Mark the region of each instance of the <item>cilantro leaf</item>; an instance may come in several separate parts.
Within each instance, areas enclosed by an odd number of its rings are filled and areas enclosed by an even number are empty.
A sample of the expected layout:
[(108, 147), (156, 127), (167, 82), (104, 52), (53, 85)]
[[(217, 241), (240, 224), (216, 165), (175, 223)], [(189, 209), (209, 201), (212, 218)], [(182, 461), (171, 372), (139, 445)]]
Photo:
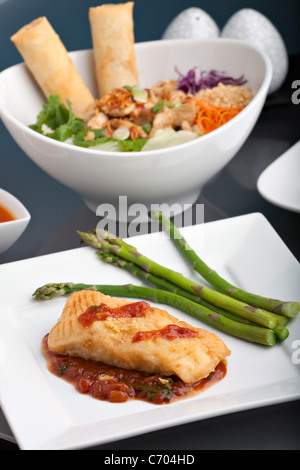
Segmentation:
[(47, 103), (43, 104), (43, 110), (38, 114), (36, 123), (29, 126), (32, 129), (55, 140), (64, 141), (84, 127), (84, 121), (76, 117), (72, 111), (71, 104), (67, 99), (67, 107), (61, 102), (59, 96), (55, 94), (48, 96)]
[[(62, 104), (57, 93), (49, 96), (46, 103), (44, 103), (42, 109), (37, 117), (36, 123), (29, 126), (32, 129), (42, 134), (59, 141), (64, 141), (73, 136), (73, 144), (87, 148), (102, 144), (113, 143), (117, 144), (116, 150), (128, 152), (133, 151), (139, 152), (148, 140), (146, 139), (137, 139), (134, 141), (130, 139), (124, 140), (119, 140), (105, 136), (105, 130), (101, 129), (90, 129), (84, 128), (84, 121), (76, 117), (72, 111), (71, 104), (68, 100), (66, 105)], [(94, 133), (94, 139), (85, 139), (89, 131)]]

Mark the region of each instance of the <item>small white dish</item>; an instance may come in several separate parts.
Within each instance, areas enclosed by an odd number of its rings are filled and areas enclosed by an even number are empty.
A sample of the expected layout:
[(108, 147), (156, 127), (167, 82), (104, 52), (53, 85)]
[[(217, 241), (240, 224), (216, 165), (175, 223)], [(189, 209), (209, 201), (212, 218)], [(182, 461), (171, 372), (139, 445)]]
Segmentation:
[(27, 226), (31, 218), (30, 214), (23, 204), (14, 196), (5, 190), (0, 188), (0, 204), (4, 207), (10, 212), (11, 212), (15, 219), (10, 221), (0, 223), (0, 254), (4, 253), (7, 250), (16, 242), (23, 233)]
[(300, 212), (300, 182), (299, 178), (300, 174), (300, 140), (299, 140), (264, 170), (258, 178), (257, 185), (258, 190), (263, 197), (270, 202), (280, 207), (296, 212)]

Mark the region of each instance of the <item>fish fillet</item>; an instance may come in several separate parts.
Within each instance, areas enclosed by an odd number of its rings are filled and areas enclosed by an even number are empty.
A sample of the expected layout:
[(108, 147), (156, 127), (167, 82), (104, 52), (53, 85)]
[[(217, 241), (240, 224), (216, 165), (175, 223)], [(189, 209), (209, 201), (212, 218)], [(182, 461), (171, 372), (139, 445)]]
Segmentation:
[[(99, 292), (85, 290), (71, 294), (57, 323), (49, 333), (48, 346), (55, 353), (72, 356), (77, 356), (132, 370), (140, 370), (149, 373), (157, 373), (168, 376), (176, 375), (186, 383), (195, 383), (206, 377), (213, 371), (220, 361), (230, 355), (230, 351), (222, 340), (215, 334), (200, 328), (196, 328), (185, 322), (179, 320), (164, 310), (149, 306), (140, 317), (129, 317), (117, 318), (107, 315), (106, 320), (94, 321), (89, 327), (83, 326), (78, 319), (89, 307), (104, 304), (109, 308), (113, 309), (134, 303), (129, 301), (104, 295)], [(171, 340), (165, 338), (159, 334), (152, 338), (139, 341), (133, 341), (137, 334), (158, 331), (158, 332), (169, 325), (176, 325), (181, 328), (187, 328), (193, 332), (194, 337), (177, 337)]]

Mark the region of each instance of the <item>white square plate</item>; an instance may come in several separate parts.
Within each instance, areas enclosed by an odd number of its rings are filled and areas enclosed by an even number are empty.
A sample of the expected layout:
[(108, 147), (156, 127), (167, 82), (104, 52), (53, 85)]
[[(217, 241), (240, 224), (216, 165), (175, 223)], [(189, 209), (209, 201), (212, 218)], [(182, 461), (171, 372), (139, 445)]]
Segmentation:
[[(1, 291), (0, 306), (0, 396), (2, 409), (20, 448), (24, 450), (50, 449), (54, 450), (77, 449), (108, 442), (180, 424), (247, 409), (296, 399), (300, 397), (300, 370), (297, 350), (300, 346), (300, 316), (290, 322), (290, 336), (285, 342), (271, 347), (266, 347), (246, 342), (217, 331), (232, 352), (228, 360), (228, 372), (224, 380), (197, 396), (169, 405), (157, 405), (136, 401), (118, 404), (99, 401), (78, 393), (71, 385), (49, 373), (40, 349), (42, 339), (59, 318), (67, 298), (61, 298), (38, 302), (31, 297), (37, 287), (50, 282), (76, 282), (106, 284), (140, 283), (128, 273), (99, 261), (93, 249), (87, 246), (76, 249), (8, 264), (0, 266)], [(259, 212), (182, 229), (185, 238), (206, 261), (230, 281), (256, 293), (288, 300), (300, 300), (299, 282), (300, 278), (300, 265), (264, 217)], [(191, 278), (198, 279), (165, 234), (154, 233), (129, 239), (131, 243), (143, 253), (161, 264), (165, 264)], [(196, 326), (212, 329), (195, 319), (169, 306), (169, 313)]]

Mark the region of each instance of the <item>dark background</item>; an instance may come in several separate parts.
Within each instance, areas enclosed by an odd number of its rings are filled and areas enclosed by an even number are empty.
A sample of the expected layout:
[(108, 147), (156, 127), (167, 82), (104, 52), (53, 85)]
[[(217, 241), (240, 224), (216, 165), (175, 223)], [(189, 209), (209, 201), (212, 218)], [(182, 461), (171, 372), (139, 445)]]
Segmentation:
[[(289, 54), (295, 54), (300, 53), (300, 0), (252, 0), (248, 1), (240, 0), (204, 0), (200, 1), (194, 0), (136, 0), (134, 8), (135, 38), (137, 42), (160, 39), (164, 31), (172, 19), (183, 10), (190, 7), (197, 7), (202, 9), (212, 16), (221, 30), (226, 22), (234, 13), (243, 8), (254, 8), (269, 18), (280, 32), (286, 44)], [(46, 16), (60, 36), (68, 50), (91, 48), (91, 40), (88, 13), (89, 7), (105, 3), (98, 0), (0, 0), (0, 39), (1, 49), (0, 70), (21, 61), (20, 57), (14, 46), (9, 40), (10, 36), (25, 24), (40, 16)], [(106, 3), (120, 3), (122, 2), (110, 0)]]

